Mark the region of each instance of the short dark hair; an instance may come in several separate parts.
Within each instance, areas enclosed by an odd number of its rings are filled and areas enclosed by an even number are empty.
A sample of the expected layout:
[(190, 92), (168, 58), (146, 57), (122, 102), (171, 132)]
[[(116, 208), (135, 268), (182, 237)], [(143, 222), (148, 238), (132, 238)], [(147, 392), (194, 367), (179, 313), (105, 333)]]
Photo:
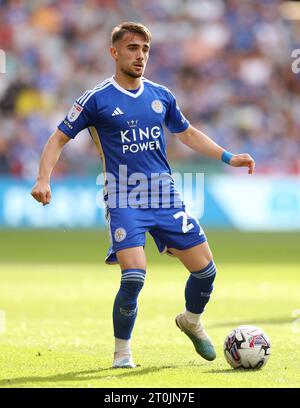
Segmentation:
[(139, 34), (144, 37), (145, 40), (150, 43), (151, 41), (152, 36), (150, 30), (145, 26), (139, 23), (133, 22), (123, 22), (119, 24), (112, 30), (111, 37), (111, 44), (113, 44), (118, 41), (121, 40), (126, 33), (132, 33)]

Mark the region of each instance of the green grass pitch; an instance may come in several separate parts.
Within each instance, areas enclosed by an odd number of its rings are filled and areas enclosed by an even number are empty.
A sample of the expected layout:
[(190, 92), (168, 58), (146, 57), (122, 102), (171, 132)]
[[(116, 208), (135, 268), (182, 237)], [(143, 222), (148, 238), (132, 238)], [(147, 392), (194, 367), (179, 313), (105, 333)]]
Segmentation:
[[(185, 282), (188, 274), (176, 259), (158, 255), (152, 242), (147, 242), (148, 269), (145, 286), (139, 298), (139, 312), (133, 339), (134, 358), (139, 367), (133, 370), (111, 369), (113, 350), (111, 313), (115, 294), (119, 285), (120, 276), (118, 267), (106, 266), (103, 261), (107, 242), (106, 236), (101, 231), (0, 231), (0, 319), (0, 387), (96, 387), (100, 388), (153, 387), (300, 387), (300, 324), (296, 317), (300, 314), (300, 234), (245, 233), (213, 231), (207, 233), (218, 269), (214, 292), (205, 314), (204, 323), (217, 348), (217, 359), (212, 362), (205, 361), (196, 354), (188, 338), (175, 326), (174, 317), (185, 308), (183, 296)], [(230, 369), (223, 356), (223, 342), (229, 331), (240, 324), (254, 324), (264, 329), (271, 339), (271, 355), (266, 367), (257, 371), (244, 371)]]

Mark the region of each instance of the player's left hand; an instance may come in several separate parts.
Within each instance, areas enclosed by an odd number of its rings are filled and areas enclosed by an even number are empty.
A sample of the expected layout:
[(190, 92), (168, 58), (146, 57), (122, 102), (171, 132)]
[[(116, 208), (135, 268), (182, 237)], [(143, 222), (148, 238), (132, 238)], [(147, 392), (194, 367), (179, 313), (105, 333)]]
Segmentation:
[(234, 167), (248, 167), (248, 174), (253, 174), (255, 166), (255, 162), (253, 158), (247, 153), (242, 153), (244, 154), (238, 154), (233, 156), (230, 160), (230, 165)]

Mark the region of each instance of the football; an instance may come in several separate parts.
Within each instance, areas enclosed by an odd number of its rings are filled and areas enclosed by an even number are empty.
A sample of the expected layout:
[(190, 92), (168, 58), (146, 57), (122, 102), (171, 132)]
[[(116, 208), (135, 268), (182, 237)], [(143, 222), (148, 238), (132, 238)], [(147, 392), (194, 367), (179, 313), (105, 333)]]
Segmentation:
[(270, 355), (270, 349), (271, 347), (269, 338), (263, 330), (255, 326), (245, 325), (236, 328), (229, 333), (224, 342), (224, 351), (225, 357), (230, 366), (236, 369), (238, 368), (253, 369), (258, 369), (264, 366), (268, 360)]

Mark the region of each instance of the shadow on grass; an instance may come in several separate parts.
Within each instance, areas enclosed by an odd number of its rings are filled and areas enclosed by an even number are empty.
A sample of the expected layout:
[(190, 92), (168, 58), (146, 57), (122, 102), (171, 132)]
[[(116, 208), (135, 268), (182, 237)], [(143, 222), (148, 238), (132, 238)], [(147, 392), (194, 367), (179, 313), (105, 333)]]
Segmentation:
[[(119, 379), (145, 375), (168, 369), (186, 368), (194, 366), (201, 366), (201, 364), (190, 363), (186, 365), (168, 365), (156, 367), (151, 367), (143, 368), (139, 366), (134, 369), (124, 369), (102, 368), (75, 372), (71, 372), (48, 376), (38, 376), (22, 377), (0, 380), (0, 387), (7, 386), (7, 387), (12, 386), (24, 385), (28, 383), (35, 383), (35, 384), (52, 382), (54, 383), (63, 382), (99, 380)], [(106, 375), (100, 375), (104, 373)]]
[(223, 369), (213, 369), (205, 371), (203, 372), (206, 374), (225, 374), (234, 375), (244, 373), (253, 373), (262, 371), (259, 369), (246, 369), (242, 368), (234, 369), (230, 368), (227, 368)]

